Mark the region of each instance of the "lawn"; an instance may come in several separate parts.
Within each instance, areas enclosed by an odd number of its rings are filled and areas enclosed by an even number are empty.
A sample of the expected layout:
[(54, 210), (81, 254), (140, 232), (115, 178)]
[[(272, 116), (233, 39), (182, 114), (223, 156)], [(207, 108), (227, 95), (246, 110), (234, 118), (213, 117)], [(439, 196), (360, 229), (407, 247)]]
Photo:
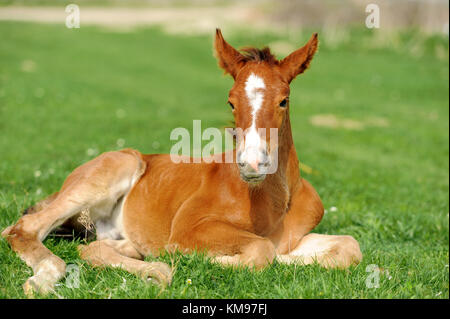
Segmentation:
[[(314, 232), (352, 235), (359, 241), (364, 257), (362, 263), (348, 270), (328, 270), (315, 266), (288, 266), (275, 263), (261, 272), (225, 269), (211, 263), (201, 254), (166, 256), (165, 261), (175, 260), (177, 269), (172, 286), (162, 290), (122, 270), (94, 269), (80, 259), (76, 250), (79, 241), (50, 237), (44, 242), (54, 253), (80, 268), (80, 288), (69, 288), (63, 279), (52, 298), (449, 298), (449, 101), (448, 38), (425, 37), (412, 32), (399, 35), (391, 43), (379, 44), (376, 32), (354, 31), (347, 42), (337, 46), (323, 43), (309, 70), (294, 82), (291, 89), (291, 118), (295, 144), (304, 167), (303, 176), (314, 184), (328, 212)], [(184, 37), (166, 34), (154, 28), (124, 33), (96, 28), (67, 29), (63, 26), (0, 22), (0, 230), (15, 222), (23, 209), (58, 189), (66, 176), (76, 167), (104, 151), (133, 147), (145, 153), (168, 153), (173, 143), (169, 138), (171, 130), (177, 127), (191, 128), (193, 119), (201, 119), (203, 128), (228, 126), (232, 118), (225, 101), (233, 80), (222, 75), (212, 54), (212, 35)], [(24, 298), (22, 285), (32, 272), (10, 249), (6, 241), (0, 239), (0, 298)], [(225, 29), (223, 34), (235, 45), (259, 45), (285, 39), (281, 36), (248, 32), (228, 36)], [(378, 288), (366, 285), (374, 273), (366, 272), (374, 266), (380, 274)], [(306, 42), (310, 32), (298, 35), (297, 47)]]

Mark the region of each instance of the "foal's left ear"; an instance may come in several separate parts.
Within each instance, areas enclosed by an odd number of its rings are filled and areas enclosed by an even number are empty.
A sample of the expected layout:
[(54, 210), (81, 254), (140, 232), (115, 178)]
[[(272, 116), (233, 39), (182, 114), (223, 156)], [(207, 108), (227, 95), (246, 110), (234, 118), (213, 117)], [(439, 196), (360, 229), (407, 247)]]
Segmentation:
[(295, 51), (282, 60), (280, 61), (280, 65), (282, 73), (285, 77), (289, 84), (297, 75), (298, 75), (304, 72), (308, 68), (313, 57), (318, 47), (318, 34), (314, 33), (311, 37), (307, 44), (301, 48)]

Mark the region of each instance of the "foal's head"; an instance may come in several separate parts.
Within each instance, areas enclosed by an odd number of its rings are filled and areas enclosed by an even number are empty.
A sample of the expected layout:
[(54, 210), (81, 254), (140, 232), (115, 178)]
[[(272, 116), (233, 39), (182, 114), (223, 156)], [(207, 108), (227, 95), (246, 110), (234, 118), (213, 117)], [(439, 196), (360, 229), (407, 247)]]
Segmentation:
[[(285, 120), (289, 111), (289, 104), (290, 82), (299, 74), (303, 73), (308, 67), (317, 49), (318, 43), (317, 34), (313, 34), (311, 38), (306, 45), (292, 53), (282, 60), (277, 60), (270, 52), (268, 48), (261, 50), (250, 48), (239, 52), (225, 41), (219, 29), (216, 29), (215, 51), (221, 67), (234, 78), (235, 82), (229, 93), (228, 102), (232, 109), (237, 130), (237, 160), (242, 178), (248, 182), (257, 183), (263, 180), (273, 167), (272, 163), (276, 161), (278, 143), (273, 142), (278, 139), (280, 144), (285, 141), (279, 139), (287, 122)], [(270, 133), (277, 129), (278, 134), (275, 139)]]

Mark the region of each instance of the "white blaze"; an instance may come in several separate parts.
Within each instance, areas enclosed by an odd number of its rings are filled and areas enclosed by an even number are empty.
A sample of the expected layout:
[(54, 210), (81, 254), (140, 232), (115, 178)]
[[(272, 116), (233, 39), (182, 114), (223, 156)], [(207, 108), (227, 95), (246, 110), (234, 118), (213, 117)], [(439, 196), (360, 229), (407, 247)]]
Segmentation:
[(260, 90), (265, 89), (265, 84), (262, 78), (258, 77), (253, 72), (248, 78), (245, 85), (245, 90), (251, 106), (252, 108), (252, 113), (253, 121), (252, 126), (256, 125), (255, 124), (257, 111), (259, 110), (262, 104), (264, 95)]
[(245, 91), (251, 107), (252, 123), (246, 134), (245, 138), (244, 151), (241, 160), (245, 162), (253, 162), (258, 159), (259, 155), (259, 151), (262, 145), (260, 137), (256, 129), (256, 120), (258, 112), (262, 105), (264, 97), (263, 89), (265, 89), (265, 84), (262, 78), (252, 73), (248, 78), (245, 84)]

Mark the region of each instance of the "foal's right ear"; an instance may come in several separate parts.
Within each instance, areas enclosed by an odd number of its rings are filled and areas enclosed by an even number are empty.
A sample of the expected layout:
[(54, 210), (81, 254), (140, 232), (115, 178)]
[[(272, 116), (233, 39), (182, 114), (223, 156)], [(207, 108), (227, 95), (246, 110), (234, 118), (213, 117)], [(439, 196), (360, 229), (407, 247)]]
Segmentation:
[(217, 28), (216, 33), (214, 45), (216, 58), (218, 59), (219, 65), (226, 73), (228, 73), (235, 79), (240, 69), (244, 66), (245, 62), (245, 57), (225, 41), (222, 35), (221, 30)]

